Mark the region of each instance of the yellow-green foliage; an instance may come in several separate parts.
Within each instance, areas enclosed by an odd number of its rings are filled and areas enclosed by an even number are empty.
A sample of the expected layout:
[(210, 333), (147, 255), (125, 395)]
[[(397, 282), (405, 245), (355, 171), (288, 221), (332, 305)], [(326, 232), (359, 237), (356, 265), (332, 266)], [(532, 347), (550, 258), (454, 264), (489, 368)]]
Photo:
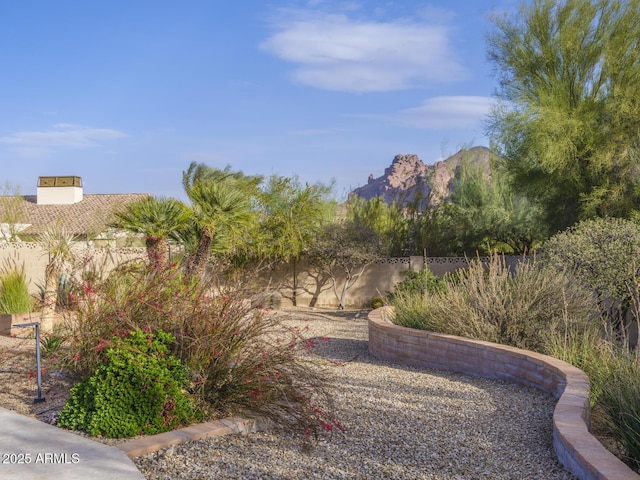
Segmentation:
[(33, 307), (34, 301), (29, 293), (25, 274), (23, 270), (14, 269), (5, 272), (0, 278), (0, 313), (20, 313), (31, 312)]
[(546, 353), (556, 333), (568, 330), (580, 330), (599, 319), (597, 304), (592, 294), (566, 276), (539, 264), (534, 260), (520, 262), (513, 273), (502, 257), (494, 254), (486, 264), (479, 259), (472, 260), (468, 268), (459, 270), (445, 278), (446, 289), (416, 295), (401, 295), (393, 301), (396, 308), (396, 323), (404, 325), (505, 344)]

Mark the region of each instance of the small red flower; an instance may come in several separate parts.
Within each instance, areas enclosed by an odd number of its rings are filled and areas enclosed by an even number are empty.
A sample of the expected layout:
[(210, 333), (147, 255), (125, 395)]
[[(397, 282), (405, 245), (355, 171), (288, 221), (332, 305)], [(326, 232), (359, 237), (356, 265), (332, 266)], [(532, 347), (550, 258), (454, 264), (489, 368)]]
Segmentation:
[(320, 425), (328, 431), (332, 431), (333, 430), (333, 426), (330, 424), (326, 422), (322, 421)]

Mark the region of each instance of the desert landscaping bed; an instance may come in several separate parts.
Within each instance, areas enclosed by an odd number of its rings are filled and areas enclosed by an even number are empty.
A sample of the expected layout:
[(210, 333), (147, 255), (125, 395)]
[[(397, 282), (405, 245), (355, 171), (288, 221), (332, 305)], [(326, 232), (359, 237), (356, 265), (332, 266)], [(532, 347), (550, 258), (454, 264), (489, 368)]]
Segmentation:
[[(316, 441), (307, 442), (282, 432), (273, 431), (211, 438), (172, 447), (136, 458), (136, 465), (148, 479), (181, 478), (398, 478), (450, 479), (455, 478), (519, 478), (564, 479), (574, 478), (559, 463), (553, 450), (551, 420), (556, 399), (546, 393), (514, 384), (397, 365), (375, 359), (368, 354), (366, 315), (349, 312), (298, 312), (288, 313), (290, 322), (307, 329), (307, 336), (326, 340), (316, 342), (315, 353), (326, 365), (333, 377), (334, 412), (345, 428), (345, 432), (327, 431)], [(43, 393), (48, 402), (34, 405), (35, 379), (28, 373), (33, 370), (33, 340), (11, 339), (3, 343), (0, 401), (6, 407), (48, 422), (65, 401), (64, 392), (69, 386), (69, 380), (48, 370), (44, 374)]]

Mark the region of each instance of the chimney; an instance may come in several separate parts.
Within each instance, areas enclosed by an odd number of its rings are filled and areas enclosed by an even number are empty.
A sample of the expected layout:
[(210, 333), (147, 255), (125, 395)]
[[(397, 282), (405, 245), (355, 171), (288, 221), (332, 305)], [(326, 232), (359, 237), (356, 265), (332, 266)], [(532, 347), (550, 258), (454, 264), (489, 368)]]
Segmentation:
[(57, 176), (53, 177), (49, 176), (38, 178), (37, 193), (37, 205), (64, 205), (77, 203), (82, 201), (83, 193), (81, 177), (77, 176)]

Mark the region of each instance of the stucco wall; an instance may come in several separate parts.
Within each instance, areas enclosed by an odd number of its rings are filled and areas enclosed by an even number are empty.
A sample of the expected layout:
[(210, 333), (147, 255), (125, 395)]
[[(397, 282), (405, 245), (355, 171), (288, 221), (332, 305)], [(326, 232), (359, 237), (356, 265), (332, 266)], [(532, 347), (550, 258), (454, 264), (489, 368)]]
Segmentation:
[[(30, 292), (36, 296), (39, 292), (39, 286), (44, 284), (46, 267), (49, 262), (49, 254), (40, 244), (28, 242), (21, 243), (0, 243), (0, 272), (15, 266), (24, 268)], [(80, 243), (77, 247), (78, 258), (86, 264), (99, 269), (109, 270), (119, 263), (138, 258), (146, 258), (146, 252), (144, 248), (100, 248), (86, 247)]]
[[(303, 259), (299, 262), (286, 264), (262, 273), (263, 285), (282, 294), (284, 307), (293, 305), (295, 288), (295, 301), (297, 306), (338, 307), (338, 303), (330, 279), (322, 276)], [(346, 302), (348, 307), (361, 308), (369, 308), (372, 297), (383, 296), (393, 289), (394, 285), (403, 279), (402, 272), (409, 270), (419, 271), (424, 268), (425, 260), (422, 256), (383, 259), (368, 266), (359, 280), (347, 291)], [(0, 270), (12, 264), (24, 267), (31, 293), (37, 294), (39, 285), (44, 285), (44, 272), (49, 259), (48, 253), (38, 243), (0, 243)], [(99, 268), (110, 269), (119, 262), (140, 258), (146, 258), (145, 248), (120, 248), (110, 247), (100, 248), (78, 244), (78, 255)], [(437, 276), (467, 266), (467, 259), (454, 257), (429, 257), (426, 264)], [(339, 273), (337, 278), (339, 293), (345, 278)], [(508, 257), (509, 264), (515, 264), (522, 257)]]

